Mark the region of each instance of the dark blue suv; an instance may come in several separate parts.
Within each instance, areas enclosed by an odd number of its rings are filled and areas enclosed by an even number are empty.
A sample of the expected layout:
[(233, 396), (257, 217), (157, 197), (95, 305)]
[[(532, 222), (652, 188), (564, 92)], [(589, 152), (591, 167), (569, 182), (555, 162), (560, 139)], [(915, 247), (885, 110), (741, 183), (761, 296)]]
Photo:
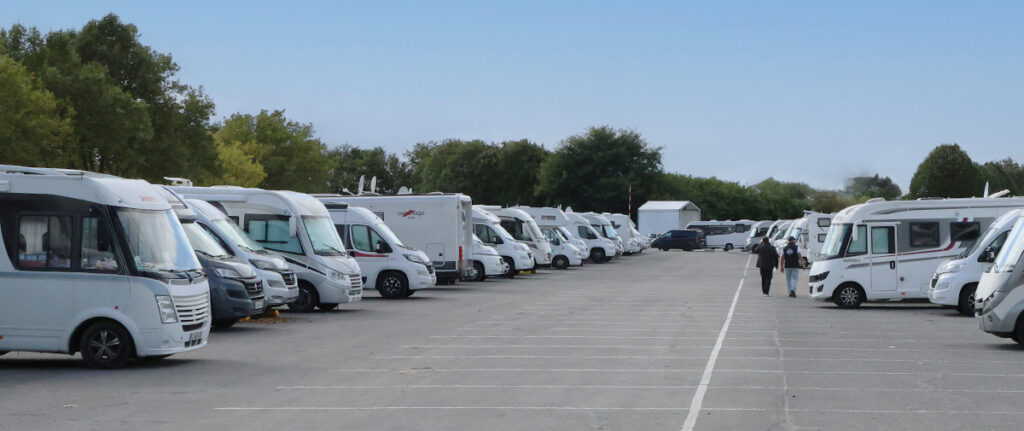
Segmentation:
[(681, 229), (679, 230), (672, 230), (667, 232), (653, 241), (651, 247), (666, 251), (673, 249), (681, 249), (687, 251), (698, 249), (706, 248), (706, 241), (704, 232), (696, 229)]

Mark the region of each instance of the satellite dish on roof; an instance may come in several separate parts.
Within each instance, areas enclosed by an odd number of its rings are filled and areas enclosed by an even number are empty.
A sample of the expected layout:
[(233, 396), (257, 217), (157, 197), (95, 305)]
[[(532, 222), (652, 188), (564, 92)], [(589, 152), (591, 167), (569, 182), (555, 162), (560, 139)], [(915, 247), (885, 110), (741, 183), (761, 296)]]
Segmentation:
[(185, 178), (173, 177), (164, 177), (165, 180), (169, 181), (170, 184), (176, 186), (183, 186), (192, 187), (194, 183), (190, 180)]
[(377, 177), (373, 176), (370, 181), (369, 191), (372, 193), (376, 193), (376, 187)]
[(364, 192), (365, 175), (361, 175), (359, 179), (356, 195), (360, 195)]
[(412, 194), (412, 189), (409, 188), (405, 186), (401, 186), (398, 191), (396, 195), (408, 195)]

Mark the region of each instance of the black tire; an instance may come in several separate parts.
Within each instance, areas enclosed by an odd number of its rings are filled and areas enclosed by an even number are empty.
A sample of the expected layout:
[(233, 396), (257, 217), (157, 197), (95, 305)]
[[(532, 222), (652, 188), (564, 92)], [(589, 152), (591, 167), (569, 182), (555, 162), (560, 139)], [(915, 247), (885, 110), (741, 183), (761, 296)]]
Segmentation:
[(134, 355), (134, 344), (129, 333), (119, 324), (109, 321), (103, 321), (92, 324), (82, 333), (79, 342), (79, 350), (87, 367), (95, 369), (113, 369), (123, 367)]
[(416, 292), (416, 290), (408, 290), (406, 294), (405, 293), (405, 297), (409, 297), (413, 296)]
[(337, 308), (339, 304), (335, 303), (321, 303), (317, 305), (317, 307), (320, 311), (325, 311), (323, 312), (331, 311)]
[(306, 282), (300, 282), (298, 287), (299, 291), (299, 295), (294, 302), (288, 304), (288, 308), (293, 311), (302, 312), (311, 312), (319, 303), (319, 296), (314, 286)]
[(510, 257), (504, 256), (501, 258), (508, 264), (509, 268), (507, 272), (503, 276), (503, 277), (512, 279), (519, 272), (515, 268), (514, 260)]
[(1020, 344), (1024, 344), (1024, 314), (1021, 314), (1018, 318), (1014, 331), (1011, 335), (1011, 338), (1015, 341)]
[(683, 248), (684, 251), (691, 252), (693, 251), (693, 247), (688, 245), (685, 245)]
[(732, 250), (734, 248), (732, 244), (730, 242), (729, 244), (725, 244), (724, 248), (724, 251), (728, 252)]
[(590, 257), (591, 260), (596, 263), (604, 263), (606, 260), (606, 255), (604, 249), (600, 248), (595, 248), (591, 250)]
[(478, 261), (473, 261), (473, 267), (476, 275), (468, 280), (472, 281), (476, 281), (477, 282), (484, 281), (487, 277), (484, 265)]
[(376, 282), (378, 292), (384, 299), (393, 299), (404, 298), (409, 290), (409, 283), (404, 273), (393, 271), (388, 271), (379, 275)]
[(838, 286), (833, 294), (832, 300), (839, 308), (848, 309), (859, 307), (865, 300), (865, 293), (861, 287), (852, 283), (849, 283)]
[(214, 319), (211, 323), (213, 327), (218, 328), (227, 328), (232, 326), (237, 323), (239, 319)]
[(552, 261), (552, 267), (558, 269), (565, 269), (569, 267), (569, 261), (567, 257), (559, 255), (554, 257)]
[(663, 247), (662, 246), (661, 251), (665, 252), (669, 251), (669, 248), (667, 247)]
[(977, 287), (977, 283), (971, 283), (962, 287), (960, 294), (957, 309), (961, 314), (973, 317), (975, 312), (975, 294)]

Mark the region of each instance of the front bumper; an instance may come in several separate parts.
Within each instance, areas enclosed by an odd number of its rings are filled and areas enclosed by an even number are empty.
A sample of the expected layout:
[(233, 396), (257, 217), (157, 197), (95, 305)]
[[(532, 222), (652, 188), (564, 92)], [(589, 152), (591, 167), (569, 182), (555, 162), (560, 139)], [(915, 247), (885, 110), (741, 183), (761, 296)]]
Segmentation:
[[(298, 299), (299, 293), (294, 273), (287, 279), (279, 279), (274, 275), (281, 275), (281, 274), (264, 270), (259, 270), (261, 277), (264, 281), (263, 290), (264, 288), (264, 295), (267, 300), (270, 307), (281, 306), (293, 302)], [(290, 279), (291, 284), (287, 284)]]
[(409, 277), (409, 290), (420, 290), (435, 287), (437, 281), (435, 272), (429, 270), (426, 266), (420, 265), (421, 267), (416, 269), (416, 273), (413, 277)]
[(351, 274), (346, 277), (348, 282), (338, 282), (326, 279), (318, 286), (317, 291), (320, 296), (321, 303), (348, 303), (361, 301), (362, 297), (362, 279), (360, 274)]
[(532, 253), (528, 252), (515, 252), (511, 257), (517, 270), (528, 270), (533, 269), (536, 265)]
[(946, 273), (937, 276), (933, 276), (928, 291), (928, 298), (930, 302), (941, 305), (955, 306), (959, 304), (959, 298), (960, 294), (959, 289), (954, 289), (953, 286), (958, 286), (956, 274)]
[(208, 319), (201, 328), (190, 331), (184, 331), (181, 323), (165, 324), (155, 329), (139, 329), (140, 336), (135, 339), (136, 351), (139, 357), (175, 354), (198, 349), (207, 345), (210, 329), (210, 323)]

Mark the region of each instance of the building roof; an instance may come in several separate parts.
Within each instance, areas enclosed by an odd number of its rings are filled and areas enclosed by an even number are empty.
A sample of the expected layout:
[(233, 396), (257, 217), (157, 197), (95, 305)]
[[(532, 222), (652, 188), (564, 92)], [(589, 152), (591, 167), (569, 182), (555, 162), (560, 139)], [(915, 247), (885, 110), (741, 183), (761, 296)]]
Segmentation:
[(640, 206), (637, 210), (668, 210), (672, 211), (687, 210), (695, 210), (700, 211), (700, 208), (690, 201), (648, 201)]

